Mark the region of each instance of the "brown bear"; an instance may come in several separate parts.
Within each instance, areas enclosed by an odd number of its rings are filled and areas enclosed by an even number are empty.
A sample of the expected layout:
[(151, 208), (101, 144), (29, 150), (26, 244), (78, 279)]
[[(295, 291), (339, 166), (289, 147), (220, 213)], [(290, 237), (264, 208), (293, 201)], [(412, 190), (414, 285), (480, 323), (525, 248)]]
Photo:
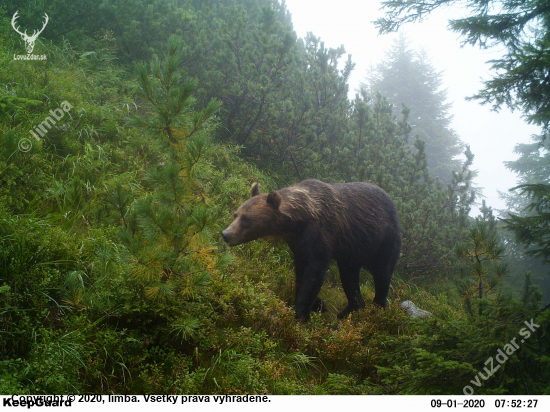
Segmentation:
[(364, 308), (365, 304), (360, 292), (359, 275), (362, 266), (373, 274), (375, 290), (374, 302), (382, 307), (386, 306), (391, 277), (399, 256), (402, 242), (397, 209), (389, 195), (377, 186), (362, 182), (328, 184), (318, 180), (309, 179), (289, 187), (269, 193), (260, 193), (259, 184), (255, 182), (251, 188), (251, 198), (241, 205), (234, 214), (234, 220), (222, 233), (222, 237), (229, 245), (233, 246), (270, 235), (281, 237), (287, 242), (294, 255), (296, 282), (295, 310), (297, 318), (305, 322), (309, 319), (311, 310), (321, 311), (324, 305), (318, 296), (331, 260), (336, 260), (343, 288), (348, 300), (347, 306), (337, 315), (339, 319), (354, 311)]

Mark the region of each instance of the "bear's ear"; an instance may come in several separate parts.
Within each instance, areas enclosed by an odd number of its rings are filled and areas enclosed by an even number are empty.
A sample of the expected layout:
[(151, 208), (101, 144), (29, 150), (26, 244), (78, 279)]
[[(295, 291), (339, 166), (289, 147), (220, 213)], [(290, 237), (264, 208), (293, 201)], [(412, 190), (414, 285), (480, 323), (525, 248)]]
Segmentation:
[(267, 200), (266, 198), (267, 203), (275, 209), (278, 210), (281, 203), (281, 197), (276, 192), (272, 192), (267, 195)]
[(260, 190), (260, 184), (256, 182), (252, 184), (250, 191), (252, 197), (253, 197), (261, 193)]

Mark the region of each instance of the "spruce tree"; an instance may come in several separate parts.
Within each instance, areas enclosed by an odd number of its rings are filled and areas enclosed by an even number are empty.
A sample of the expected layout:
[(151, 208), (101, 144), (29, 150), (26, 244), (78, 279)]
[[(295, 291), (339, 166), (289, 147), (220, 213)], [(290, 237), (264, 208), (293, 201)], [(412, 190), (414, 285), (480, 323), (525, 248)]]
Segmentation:
[(550, 185), (540, 183), (538, 184), (527, 184), (518, 186), (520, 194), (527, 197), (529, 204), (524, 210), (526, 214), (522, 216), (515, 213), (509, 213), (508, 217), (504, 220), (508, 229), (515, 233), (517, 241), (531, 247), (527, 252), (543, 259), (546, 263), (550, 262)]
[(495, 73), (494, 78), (485, 82), (485, 87), (475, 98), (484, 103), (491, 103), (496, 110), (505, 105), (513, 110), (518, 109), (522, 110), (529, 121), (541, 126), (546, 133), (550, 124), (550, 97), (547, 92), (548, 64), (550, 57), (550, 13), (547, 0), (520, 1), (514, 0), (387, 0), (382, 3), (387, 15), (375, 21), (381, 33), (396, 31), (403, 24), (421, 20), (437, 8), (453, 4), (461, 5), (466, 13), (464, 17), (448, 21), (450, 28), (462, 36), (464, 44), (478, 45), (483, 48), (489, 48), (495, 46), (504, 46), (506, 53), (502, 58), (490, 62)]
[(412, 129), (411, 133), (424, 141), (428, 165), (432, 176), (445, 183), (450, 183), (452, 171), (460, 170), (461, 162), (456, 158), (464, 149), (464, 145), (450, 125), (452, 116), (448, 113), (451, 105), (447, 101), (446, 91), (440, 88), (442, 84), (441, 73), (436, 72), (425, 51), (415, 52), (405, 36), (401, 35), (394, 43), (391, 49), (387, 52), (386, 60), (376, 66), (369, 74), (364, 85), (372, 96), (379, 92), (385, 96), (393, 105), (397, 113), (404, 103), (410, 110), (409, 121)]
[[(531, 144), (517, 144), (514, 151), (518, 156), (517, 160), (505, 162), (506, 167), (517, 174), (518, 182), (521, 187), (510, 189), (509, 193), (499, 193), (506, 202), (507, 209), (500, 212), (504, 220), (504, 229), (502, 234), (506, 239), (507, 250), (511, 257), (510, 262), (511, 267), (516, 268), (512, 272), (523, 276), (511, 276), (509, 281), (516, 291), (520, 287), (525, 271), (531, 271), (533, 282), (540, 286), (544, 296), (544, 302), (550, 301), (550, 263), (545, 261), (542, 253), (537, 253), (537, 249), (544, 244), (545, 231), (541, 232), (542, 238), (535, 236), (524, 236), (519, 234), (527, 233), (539, 224), (546, 225), (545, 219), (538, 215), (536, 202), (530, 197), (523, 194), (523, 189), (532, 185), (542, 184), (550, 182), (550, 154), (548, 141), (542, 141), (538, 138)], [(513, 223), (508, 227), (507, 222)]]

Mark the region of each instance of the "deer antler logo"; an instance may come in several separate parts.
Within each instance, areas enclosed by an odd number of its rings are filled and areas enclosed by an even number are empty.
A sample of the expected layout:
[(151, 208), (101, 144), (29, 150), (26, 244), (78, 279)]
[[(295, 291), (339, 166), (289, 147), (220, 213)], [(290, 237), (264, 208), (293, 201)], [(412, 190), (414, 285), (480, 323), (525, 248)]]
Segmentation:
[(17, 33), (21, 35), (26, 45), (27, 54), (31, 54), (34, 48), (35, 42), (38, 37), (45, 28), (49, 20), (48, 14), (44, 13), (45, 19), (43, 26), (40, 30), (35, 30), (31, 36), (27, 35), (26, 30), (22, 33), (16, 26), (16, 20), (18, 17), (18, 11), (16, 11), (13, 17), (11, 22), (12, 26)]

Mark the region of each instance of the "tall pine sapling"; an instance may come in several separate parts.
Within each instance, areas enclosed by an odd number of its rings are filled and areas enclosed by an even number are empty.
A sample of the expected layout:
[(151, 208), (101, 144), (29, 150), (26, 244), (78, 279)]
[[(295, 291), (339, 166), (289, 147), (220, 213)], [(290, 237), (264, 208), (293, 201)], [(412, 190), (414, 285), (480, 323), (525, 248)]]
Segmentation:
[(136, 71), (141, 90), (142, 96), (148, 104), (148, 117), (136, 116), (132, 118), (131, 124), (145, 128), (151, 131), (165, 132), (171, 144), (177, 144), (183, 139), (188, 139), (200, 130), (208, 129), (212, 124), (213, 117), (218, 111), (220, 107), (220, 102), (213, 99), (209, 102), (203, 111), (197, 113), (192, 108), (196, 100), (192, 94), (197, 86), (197, 81), (191, 77), (182, 81), (181, 65), (183, 54), (183, 43), (180, 37), (173, 35), (168, 40), (168, 50), (165, 59), (161, 62), (156, 54), (154, 54), (149, 65), (153, 76), (149, 76), (147, 64), (143, 62), (136, 64)]
[(468, 308), (471, 308), (471, 304), (472, 300), (477, 300), (479, 317), (483, 315), (483, 301), (487, 296), (493, 292), (500, 282), (508, 273), (508, 268), (507, 263), (503, 262), (505, 249), (497, 236), (495, 227), (491, 227), (488, 221), (479, 220), (475, 225), (471, 227), (465, 240), (456, 247), (455, 252), (458, 257), (470, 267), (472, 280), (462, 291)]
[[(216, 126), (215, 115), (221, 104), (213, 99), (204, 110), (197, 112), (192, 108), (195, 100), (192, 94), (197, 84), (193, 79), (182, 80), (181, 70), (182, 42), (175, 35), (169, 38), (167, 55), (162, 62), (155, 54), (150, 63), (152, 76), (148, 75), (147, 65), (142, 63), (135, 66), (145, 105), (144, 112), (130, 120), (130, 124), (140, 127), (162, 150), (160, 161), (146, 172), (143, 187), (143, 195), (128, 206), (128, 197), (118, 185), (108, 199), (119, 213), (122, 226), (120, 236), (126, 248), (132, 275), (144, 283), (146, 298), (166, 300), (175, 299), (193, 300), (200, 297), (200, 292), (209, 282), (210, 274), (228, 261), (227, 256), (216, 254), (213, 239), (214, 226), (222, 211), (221, 205), (215, 205), (202, 185), (209, 177), (210, 165), (204, 156), (211, 150), (210, 137)], [(189, 319), (176, 319), (173, 324), (174, 331), (184, 339), (190, 337), (198, 323)]]

